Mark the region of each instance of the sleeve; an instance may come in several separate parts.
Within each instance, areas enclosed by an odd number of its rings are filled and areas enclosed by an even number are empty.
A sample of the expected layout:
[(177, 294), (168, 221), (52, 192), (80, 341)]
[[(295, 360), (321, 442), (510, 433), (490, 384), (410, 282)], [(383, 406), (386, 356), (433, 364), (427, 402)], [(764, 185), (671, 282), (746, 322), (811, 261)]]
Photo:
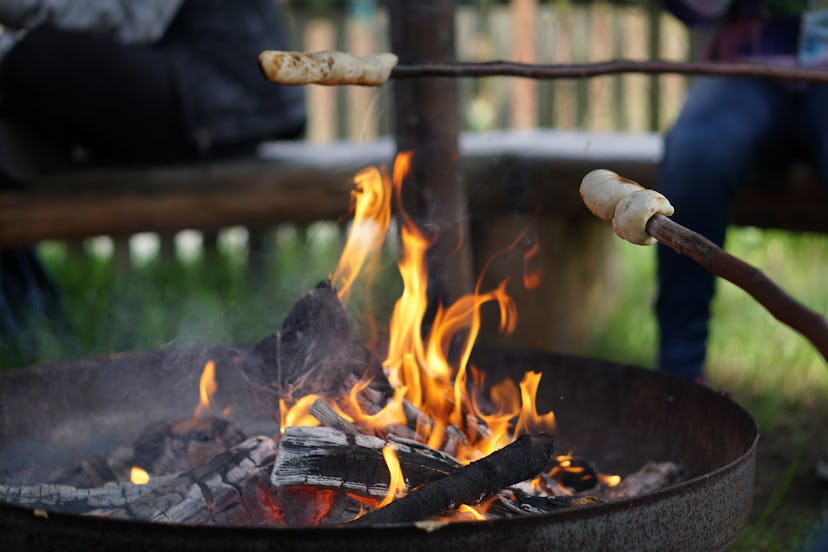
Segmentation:
[(41, 25), (48, 24), (61, 29), (85, 31), (112, 36), (125, 43), (150, 43), (160, 39), (183, 3), (183, 0), (3, 0), (0, 4), (0, 24), (12, 29), (32, 29)]
[(664, 4), (665, 8), (680, 20), (686, 24), (692, 26), (708, 24), (716, 22), (725, 16), (732, 0), (664, 0)]

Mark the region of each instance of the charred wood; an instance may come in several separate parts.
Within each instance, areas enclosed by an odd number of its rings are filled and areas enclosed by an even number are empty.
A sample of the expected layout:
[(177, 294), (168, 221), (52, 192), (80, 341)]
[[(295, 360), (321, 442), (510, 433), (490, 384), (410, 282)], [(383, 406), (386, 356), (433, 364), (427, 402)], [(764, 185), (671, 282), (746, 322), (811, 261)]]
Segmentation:
[(507, 446), (487, 456), (464, 467), (436, 482), (418, 489), (380, 509), (367, 514), (353, 522), (352, 525), (363, 526), (412, 522), (424, 520), (448, 511), (462, 504), (477, 504), (508, 486), (534, 477), (549, 468), (554, 450), (552, 438), (546, 434), (527, 435), (523, 435)]
[(220, 454), (205, 464), (178, 476), (111, 513), (112, 517), (165, 522), (260, 526), (273, 524), (273, 516), (264, 500), (267, 480), (276, 452), (276, 445), (272, 439), (257, 435)]
[(397, 438), (392, 441), (386, 441), (377, 437), (361, 434), (347, 434), (331, 427), (289, 427), (281, 437), (270, 482), (274, 487), (303, 486), (342, 490), (366, 497), (383, 498), (387, 492), (390, 477), (382, 452), (383, 448), (391, 442), (395, 444), (398, 458), (409, 488), (443, 478), (458, 469), (459, 465), (454, 458), (416, 442)]
[(255, 346), (251, 355), (243, 365), (243, 373), (252, 384), (269, 390), (276, 396), (291, 396), (295, 399), (311, 393), (335, 397), (348, 390), (345, 385), (352, 377), (361, 378), (365, 375), (371, 379), (370, 388), (377, 390), (386, 398), (391, 395), (392, 390), (383, 372), (380, 361), (359, 341), (352, 335), (348, 317), (329, 282), (324, 281), (296, 303), (286, 318), (279, 332), (264, 339)]
[(133, 464), (144, 469), (152, 475), (179, 473), (190, 470), (207, 462), (224, 451), (244, 441), (246, 437), (240, 428), (225, 419), (213, 417), (194, 418), (171, 421), (161, 421), (150, 425), (141, 433), (135, 443), (133, 459)]
[(169, 481), (171, 476), (152, 479), (147, 485), (138, 485), (128, 482), (108, 482), (102, 486), (94, 488), (78, 488), (70, 485), (48, 484), (21, 486), (0, 485), (0, 502), (14, 504), (26, 507), (60, 511), (75, 514), (85, 514), (111, 511), (121, 507)]
[(641, 495), (667, 486), (679, 480), (682, 476), (684, 471), (681, 465), (671, 462), (647, 462), (641, 469), (624, 477), (620, 483), (614, 487), (605, 488), (596, 494), (600, 497), (607, 500), (617, 500)]
[(323, 426), (331, 427), (347, 434), (354, 435), (362, 433), (359, 429), (350, 422), (338, 414), (328, 403), (321, 399), (317, 399), (311, 406), (309, 411), (315, 418), (321, 422)]

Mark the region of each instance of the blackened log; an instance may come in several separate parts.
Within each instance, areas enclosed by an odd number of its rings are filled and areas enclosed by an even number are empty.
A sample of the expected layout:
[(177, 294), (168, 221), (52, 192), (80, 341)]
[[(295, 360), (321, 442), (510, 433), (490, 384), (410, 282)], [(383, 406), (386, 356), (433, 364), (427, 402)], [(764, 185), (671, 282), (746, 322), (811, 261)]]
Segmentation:
[(286, 318), (279, 332), (264, 339), (255, 346), (252, 353), (243, 365), (243, 372), (249, 381), (257, 386), (271, 391), (277, 397), (291, 395), (294, 399), (313, 393), (334, 397), (349, 390), (345, 383), (366, 376), (372, 379), (371, 388), (380, 391), (385, 398), (391, 396), (392, 390), (382, 370), (381, 362), (358, 340), (352, 334), (348, 317), (329, 282), (324, 281), (298, 301)]
[(274, 520), (267, 504), (260, 503), (260, 499), (266, 495), (262, 490), (266, 489), (267, 481), (276, 453), (276, 445), (272, 439), (257, 435), (220, 454), (207, 463), (181, 475), (130, 502), (126, 506), (111, 513), (111, 517), (165, 522), (207, 524), (266, 526), (274, 524)]
[[(389, 442), (377, 437), (361, 434), (351, 435), (333, 428), (321, 427), (288, 427), (280, 439), (278, 450), (270, 481), (274, 487), (305, 486), (343, 490), (367, 497), (383, 498), (387, 492), (390, 476), (381, 451)], [(458, 469), (459, 465), (455, 459), (425, 445), (402, 439), (395, 439), (396, 451), (408, 488), (441, 479)]]
[(359, 526), (380, 525), (421, 521), (451, 510), (462, 504), (477, 504), (506, 487), (534, 477), (550, 467), (554, 450), (552, 436), (545, 434), (524, 434), (507, 446), (487, 456), (464, 467), (436, 482), (418, 489), (378, 510), (367, 514), (350, 524)]

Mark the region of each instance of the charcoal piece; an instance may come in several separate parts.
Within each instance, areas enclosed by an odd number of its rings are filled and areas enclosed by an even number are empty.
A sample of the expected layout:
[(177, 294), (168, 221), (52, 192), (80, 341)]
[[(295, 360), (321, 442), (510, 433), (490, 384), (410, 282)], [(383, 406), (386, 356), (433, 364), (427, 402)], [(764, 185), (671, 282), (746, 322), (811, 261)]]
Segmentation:
[[(286, 318), (279, 332), (263, 339), (254, 347), (252, 353), (243, 365), (243, 371), (247, 379), (256, 386), (271, 390), (275, 396), (290, 396), (296, 398), (313, 393), (334, 397), (348, 391), (354, 380), (366, 376), (371, 379), (370, 388), (379, 392), (387, 399), (393, 392), (382, 370), (381, 362), (358, 340), (352, 335), (349, 319), (330, 283), (324, 280), (297, 302)], [(377, 403), (378, 408), (384, 405), (384, 400)]]

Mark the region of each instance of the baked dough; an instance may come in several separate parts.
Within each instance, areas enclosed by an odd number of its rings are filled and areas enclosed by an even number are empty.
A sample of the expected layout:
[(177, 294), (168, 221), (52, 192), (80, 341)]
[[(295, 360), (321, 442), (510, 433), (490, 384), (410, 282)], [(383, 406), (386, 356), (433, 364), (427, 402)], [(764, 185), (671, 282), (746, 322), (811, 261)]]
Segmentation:
[(270, 81), (287, 85), (304, 85), (311, 84), (380, 86), (387, 81), (393, 68), (397, 63), (397, 56), (391, 53), (384, 53), (368, 56), (358, 56), (336, 51), (326, 51), (311, 53), (267, 50), (259, 53), (259, 64), (266, 78)]
[(624, 196), (643, 189), (638, 183), (620, 176), (615, 172), (604, 169), (596, 169), (587, 174), (583, 179), (580, 188), (580, 193), (587, 208), (597, 217), (608, 222), (613, 219), (615, 208), (618, 203)]
[(673, 214), (674, 208), (664, 196), (654, 190), (648, 189), (631, 180), (624, 178), (609, 170), (599, 169), (587, 174), (582, 181), (580, 191), (583, 201), (590, 211), (602, 220), (611, 221), (615, 232), (621, 237), (632, 243), (643, 245), (652, 245), (656, 240), (646, 232), (646, 224), (654, 214), (659, 213), (668, 216)]
[(641, 189), (623, 197), (616, 206), (612, 220), (612, 224), (616, 233), (621, 237), (632, 243), (640, 245), (652, 245), (657, 241), (649, 235), (646, 230), (646, 225), (650, 218), (657, 213), (669, 216), (673, 214), (674, 209), (667, 199), (661, 194), (652, 189)]

